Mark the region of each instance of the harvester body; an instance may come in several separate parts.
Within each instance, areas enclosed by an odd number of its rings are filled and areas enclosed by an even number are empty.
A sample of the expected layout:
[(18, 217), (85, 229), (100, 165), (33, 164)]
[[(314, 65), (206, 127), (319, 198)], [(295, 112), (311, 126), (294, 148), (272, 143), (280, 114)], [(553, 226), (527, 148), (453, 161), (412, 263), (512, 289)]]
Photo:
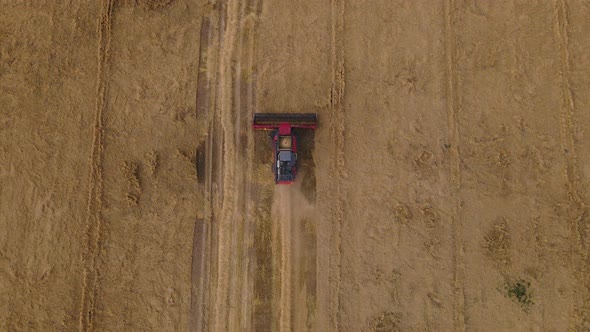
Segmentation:
[(317, 118), (316, 114), (310, 113), (258, 113), (254, 115), (253, 126), (254, 130), (272, 130), (271, 135), (273, 147), (273, 170), (275, 177), (275, 183), (280, 184), (289, 184), (293, 182), (297, 174), (297, 137), (296, 133), (293, 129), (299, 128), (302, 129), (316, 129), (317, 125)]

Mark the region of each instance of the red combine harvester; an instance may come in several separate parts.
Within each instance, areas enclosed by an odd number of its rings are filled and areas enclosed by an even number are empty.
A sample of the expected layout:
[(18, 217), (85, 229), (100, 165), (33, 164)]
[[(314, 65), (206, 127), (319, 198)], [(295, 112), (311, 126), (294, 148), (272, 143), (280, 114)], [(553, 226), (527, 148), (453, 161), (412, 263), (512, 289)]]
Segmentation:
[(275, 183), (280, 184), (289, 184), (294, 181), (297, 173), (297, 137), (293, 129), (317, 129), (317, 115), (313, 113), (258, 113), (254, 114), (253, 125), (253, 129), (258, 130), (272, 130), (271, 136), (273, 145), (273, 150), (274, 158), (273, 169), (275, 176)]

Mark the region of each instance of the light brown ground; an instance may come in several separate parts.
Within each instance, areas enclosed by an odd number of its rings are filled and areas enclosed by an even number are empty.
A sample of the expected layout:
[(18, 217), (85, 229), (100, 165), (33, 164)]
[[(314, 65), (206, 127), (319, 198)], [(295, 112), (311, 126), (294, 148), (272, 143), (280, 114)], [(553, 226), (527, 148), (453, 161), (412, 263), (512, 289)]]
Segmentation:
[[(583, 0), (527, 1), (354, 1), (206, 0), (142, 1), (89, 1), (3, 1), (0, 5), (0, 330), (40, 330), (343, 331), (409, 331), (590, 330), (590, 111), (590, 4)], [(270, 147), (266, 134), (249, 130), (253, 112), (316, 112), (321, 122), (317, 131), (300, 136), (301, 175), (295, 185), (276, 187), (271, 180)]]

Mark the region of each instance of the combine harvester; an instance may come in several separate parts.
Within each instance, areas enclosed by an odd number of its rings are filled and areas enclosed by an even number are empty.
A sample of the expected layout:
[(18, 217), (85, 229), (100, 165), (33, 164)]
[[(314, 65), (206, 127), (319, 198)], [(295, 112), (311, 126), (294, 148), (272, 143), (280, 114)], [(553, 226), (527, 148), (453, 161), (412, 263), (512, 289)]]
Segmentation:
[(275, 176), (275, 183), (280, 184), (291, 184), (295, 179), (297, 172), (297, 136), (293, 129), (317, 129), (317, 115), (314, 113), (258, 113), (254, 114), (253, 125), (253, 129), (258, 130), (272, 130), (270, 137), (272, 138), (274, 159), (273, 168)]

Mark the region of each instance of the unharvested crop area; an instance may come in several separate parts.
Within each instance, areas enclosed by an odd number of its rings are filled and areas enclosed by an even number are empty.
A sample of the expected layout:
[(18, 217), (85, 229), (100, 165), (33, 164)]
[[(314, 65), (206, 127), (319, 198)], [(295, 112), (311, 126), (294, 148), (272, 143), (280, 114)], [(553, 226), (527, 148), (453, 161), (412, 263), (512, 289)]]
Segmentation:
[[(443, 0), (439, 1), (371, 1), (193, 0), (13, 1), (0, 2), (0, 330), (193, 331), (589, 331), (590, 323), (590, 3), (584, 0), (524, 1)], [(274, 186), (271, 169), (271, 147), (266, 133), (250, 130), (252, 115), (257, 112), (317, 112), (320, 121), (319, 130), (300, 135), (300, 176), (292, 186)]]

